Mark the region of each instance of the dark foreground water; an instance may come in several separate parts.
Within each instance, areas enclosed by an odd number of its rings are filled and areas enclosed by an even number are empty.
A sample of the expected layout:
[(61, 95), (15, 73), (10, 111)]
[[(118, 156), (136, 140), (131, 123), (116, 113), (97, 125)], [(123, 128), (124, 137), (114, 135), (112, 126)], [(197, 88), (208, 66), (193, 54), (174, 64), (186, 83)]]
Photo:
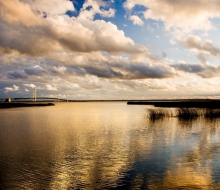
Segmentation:
[(54, 107), (21, 108), (0, 110), (0, 189), (89, 189), (194, 189), (220, 189), (220, 120), (207, 120), (201, 119), (190, 121), (181, 121), (176, 118), (156, 121), (149, 121), (145, 116), (147, 106), (129, 106), (124, 103), (59, 103)]

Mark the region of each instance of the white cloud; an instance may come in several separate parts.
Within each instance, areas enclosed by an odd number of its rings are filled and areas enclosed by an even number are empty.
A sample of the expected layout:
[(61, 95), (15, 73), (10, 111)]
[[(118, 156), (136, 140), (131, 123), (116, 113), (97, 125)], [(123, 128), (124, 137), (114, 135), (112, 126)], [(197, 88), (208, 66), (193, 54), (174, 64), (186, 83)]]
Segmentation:
[(148, 24), (147, 26), (147, 30), (151, 32), (151, 34), (154, 30), (155, 29)]
[(56, 75), (57, 74), (65, 74), (65, 73), (67, 69), (65, 66), (53, 66), (52, 69), (52, 73)]
[(86, 0), (84, 4), (83, 3), (83, 7), (80, 11), (79, 19), (93, 19), (96, 14), (98, 14), (102, 16), (103, 17), (113, 17), (115, 14), (115, 10), (111, 8), (107, 9), (107, 10), (102, 8), (102, 9), (99, 7), (108, 7), (108, 6), (107, 2), (100, 0)]
[(211, 21), (212, 18), (219, 18), (220, 16), (219, 7), (220, 9), (220, 1), (213, 0), (209, 1), (201, 0), (188, 1), (184, 0), (148, 0), (144, 1), (140, 0), (128, 0), (124, 3), (124, 7), (129, 10), (131, 10), (137, 5), (141, 5), (146, 7), (147, 9), (143, 14), (146, 19), (151, 19), (161, 21), (163, 21), (167, 30), (170, 30), (171, 28), (178, 29), (182, 29), (178, 32), (189, 32), (193, 30), (209, 30), (214, 28)]
[(36, 85), (32, 84), (23, 84), (23, 86), (26, 86), (32, 88), (36, 88)]
[(46, 84), (46, 89), (50, 91), (57, 91), (57, 87), (50, 85), (51, 84)]
[(41, 13), (54, 14), (64, 14), (68, 11), (75, 11), (75, 9), (72, 2), (67, 0), (34, 0), (20, 0), (30, 5), (33, 10), (38, 13), (41, 12)]
[(82, 88), (90, 90), (99, 89), (103, 87), (103, 84), (100, 79), (96, 76), (86, 75), (85, 77), (81, 77), (76, 79), (76, 81), (79, 85)]
[(203, 43), (202, 40), (200, 37), (192, 35), (188, 35), (185, 39), (181, 40), (179, 40), (179, 43), (185, 47), (197, 52), (197, 53), (201, 53), (211, 55), (220, 58), (220, 47), (218, 47), (210, 40), (205, 40)]
[(143, 26), (144, 24), (144, 23), (141, 19), (141, 18), (136, 15), (133, 15), (129, 17), (129, 21), (130, 19), (133, 23), (135, 25)]
[(15, 25), (10, 23), (6, 20), (0, 20), (1, 33), (0, 34), (0, 52), (7, 53), (13, 53), (17, 52), (25, 55), (38, 56), (47, 56), (52, 57), (58, 53), (65, 52), (88, 52), (103, 51), (111, 53), (116, 53), (123, 52), (132, 54), (149, 51), (145, 46), (136, 44), (134, 42), (131, 38), (126, 37), (123, 31), (118, 29), (117, 26), (109, 22), (102, 20), (81, 19), (80, 16), (77, 18), (71, 18), (66, 15), (51, 15), (41, 21), (41, 25), (33, 27), (27, 27), (21, 24)]
[(175, 45), (176, 43), (176, 41), (172, 39), (169, 40), (170, 44)]
[[(179, 33), (200, 29), (205, 31), (213, 28), (210, 18), (219, 17), (217, 11), (212, 8), (208, 11), (209, 5), (204, 12), (204, 6), (207, 2), (201, 0), (189, 1), (177, 0), (152, 0), (140, 1), (129, 0), (123, 5), (130, 10), (137, 4), (147, 7), (147, 11), (140, 17), (129, 11), (127, 18), (137, 25), (144, 25), (143, 18), (156, 20), (147, 25), (148, 37), (164, 38), (164, 36), (149, 33), (157, 29), (162, 30), (163, 25), (168, 30), (175, 31), (177, 35), (169, 41), (172, 45), (178, 43), (198, 54), (198, 64), (190, 64), (184, 60), (174, 65), (169, 47), (165, 47), (161, 52), (157, 51), (158, 57), (152, 55), (153, 49), (149, 50), (147, 46), (137, 44), (113, 23), (102, 20), (102, 17), (114, 17), (116, 10), (110, 7), (113, 1), (93, 0), (86, 0), (77, 17), (70, 17), (64, 13), (68, 10), (75, 11), (71, 1), (57, 0), (46, 1), (42, 0), (9, 0), (0, 0), (1, 15), (0, 20), (0, 61), (1, 81), (7, 81), (2, 91), (15, 92), (23, 79), (19, 92), (25, 92), (31, 88), (35, 88), (37, 83), (38, 94), (53, 94), (55, 90), (63, 91), (67, 97), (78, 97), (83, 98), (102, 97), (148, 97), (149, 93), (154, 96), (156, 91), (160, 95), (165, 91), (187, 93), (191, 91), (201, 90), (203, 85), (208, 89), (212, 89), (208, 85), (198, 81), (220, 76), (220, 70), (218, 66), (213, 66), (199, 54), (210, 55), (220, 58), (219, 54), (220, 50), (212, 41), (206, 40), (190, 35), (185, 38), (178, 38)], [(175, 51), (174, 59), (178, 61), (179, 51)], [(190, 81), (192, 76), (197, 79), (191, 83), (187, 83), (183, 80)], [(94, 20), (96, 14), (100, 20)], [(198, 7), (193, 4), (197, 1)], [(167, 54), (163, 52), (167, 48)], [(147, 42), (152, 43), (149, 38)], [(214, 1), (216, 5), (220, 3)], [(178, 50), (176, 46), (173, 50)], [(217, 87), (212, 84), (212, 88)], [(158, 49), (151, 44), (153, 48)]]
[(11, 0), (7, 1), (3, 0), (0, 0), (0, 4), (1, 16), (0, 18), (4, 19), (8, 22), (15, 24), (20, 24), (20, 23), (24, 24), (28, 26), (40, 25), (42, 23), (42, 19), (34, 14), (31, 9), (29, 5), (18, 0)]
[(13, 85), (13, 87), (5, 87), (5, 89), (4, 87), (5, 93), (10, 92), (18, 91), (20, 89), (19, 86)]
[(187, 63), (183, 60), (179, 60), (178, 63), (181, 64), (185, 64)]

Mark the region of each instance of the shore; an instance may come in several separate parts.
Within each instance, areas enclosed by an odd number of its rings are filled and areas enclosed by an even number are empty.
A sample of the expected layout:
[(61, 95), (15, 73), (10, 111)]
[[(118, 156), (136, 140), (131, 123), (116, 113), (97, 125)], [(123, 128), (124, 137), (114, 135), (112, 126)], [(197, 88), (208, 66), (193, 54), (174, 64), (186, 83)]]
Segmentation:
[(0, 109), (11, 108), (26, 107), (32, 107), (47, 106), (52, 106), (56, 105), (54, 103), (44, 102), (1, 102), (0, 105)]

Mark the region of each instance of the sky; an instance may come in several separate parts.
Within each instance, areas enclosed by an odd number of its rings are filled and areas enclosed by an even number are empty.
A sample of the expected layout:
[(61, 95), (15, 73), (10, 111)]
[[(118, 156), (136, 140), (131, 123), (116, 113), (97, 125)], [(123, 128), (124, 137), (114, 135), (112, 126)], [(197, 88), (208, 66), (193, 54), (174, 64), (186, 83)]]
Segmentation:
[(117, 100), (140, 99), (205, 98), (220, 98), (220, 39), (219, 35), (220, 25), (220, 0), (214, 0), (90, 0), (0, 0), (0, 98), (31, 97), (33, 88), (36, 88), (38, 97), (57, 97), (75, 100)]

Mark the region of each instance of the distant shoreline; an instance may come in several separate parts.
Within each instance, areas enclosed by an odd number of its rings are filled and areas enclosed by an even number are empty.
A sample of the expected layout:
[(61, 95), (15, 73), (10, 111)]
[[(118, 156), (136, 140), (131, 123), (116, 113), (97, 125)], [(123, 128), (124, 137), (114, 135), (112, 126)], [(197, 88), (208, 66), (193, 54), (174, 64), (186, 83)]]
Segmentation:
[[(152, 105), (156, 107), (160, 107), (175, 108), (179, 107), (180, 108), (184, 107), (189, 108), (220, 108), (220, 99), (178, 99), (168, 100), (162, 99), (164, 100), (70, 100), (65, 103), (71, 102), (71, 103), (96, 102), (127, 102), (127, 105)], [(0, 109), (9, 108), (28, 107), (36, 107), (51, 106), (55, 106), (55, 103), (60, 103), (58, 102), (49, 102), (42, 101), (40, 102), (0, 102)]]
[(0, 102), (0, 109), (11, 108), (26, 107), (38, 107), (42, 106), (40, 107), (45, 106), (52, 106), (56, 105), (54, 103), (44, 102)]
[(175, 108), (184, 108), (182, 107), (189, 108), (220, 108), (220, 100), (218, 99), (192, 99), (188, 100), (167, 100), (159, 101), (161, 100), (155, 101), (128, 101), (127, 104), (130, 105), (152, 105), (156, 107), (160, 107)]

